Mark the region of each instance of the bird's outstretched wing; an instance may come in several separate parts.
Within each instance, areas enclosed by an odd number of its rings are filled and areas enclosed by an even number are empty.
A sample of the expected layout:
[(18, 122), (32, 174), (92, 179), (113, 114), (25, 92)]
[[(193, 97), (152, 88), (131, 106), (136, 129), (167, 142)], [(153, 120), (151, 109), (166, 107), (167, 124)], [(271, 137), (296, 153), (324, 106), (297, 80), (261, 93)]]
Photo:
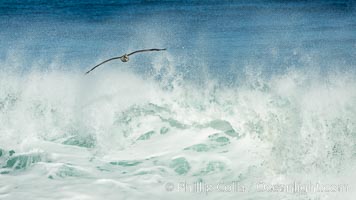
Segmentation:
[(114, 57), (106, 60), (98, 64), (91, 69), (84, 74), (88, 74), (96, 68), (103, 64), (112, 60), (119, 59), (123, 56), (118, 56), (120, 57)]
[(144, 50), (139, 50), (132, 52), (126, 55), (128, 56), (132, 55), (136, 53), (144, 52), (151, 51), (162, 51), (167, 49), (142, 49)]

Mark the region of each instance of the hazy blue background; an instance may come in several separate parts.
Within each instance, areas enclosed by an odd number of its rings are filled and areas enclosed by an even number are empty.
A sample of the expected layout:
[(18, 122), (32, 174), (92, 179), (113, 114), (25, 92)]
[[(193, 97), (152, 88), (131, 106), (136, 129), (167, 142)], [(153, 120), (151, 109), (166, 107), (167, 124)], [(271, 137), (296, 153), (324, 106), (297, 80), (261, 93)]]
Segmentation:
[[(351, 0), (301, 1), (187, 1), (82, 1), (45, 1), (39, 0), (17, 1), (0, 1), (0, 59), (9, 61), (13, 57), (20, 57), (23, 68), (31, 68), (34, 60), (41, 63), (40, 69), (46, 68), (46, 64), (55, 61), (62, 63), (62, 69), (88, 69), (100, 60), (140, 48), (168, 48), (169, 52), (179, 60), (176, 67), (188, 77), (195, 77), (203, 65), (214, 76), (231, 81), (242, 69), (250, 66), (259, 67), (268, 72), (279, 72), (289, 68), (314, 67), (322, 70), (339, 68), (338, 70), (352, 69), (356, 63), (356, 24), (355, 5)], [(139, 72), (150, 71), (149, 55), (140, 56), (140, 60), (134, 59), (135, 70)]]

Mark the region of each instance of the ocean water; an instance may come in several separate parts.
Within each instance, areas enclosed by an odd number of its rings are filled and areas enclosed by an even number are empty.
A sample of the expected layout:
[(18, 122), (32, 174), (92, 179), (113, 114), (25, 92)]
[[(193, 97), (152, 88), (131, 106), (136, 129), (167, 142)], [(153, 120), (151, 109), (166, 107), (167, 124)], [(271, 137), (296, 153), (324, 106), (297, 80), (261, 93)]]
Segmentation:
[[(114, 199), (274, 199), (316, 200), (354, 199), (356, 195), (356, 11), (354, 2), (345, 0), (309, 1), (279, 1), (275, 0), (231, 1), (87, 1), (1, 0), (0, 8), (0, 199), (64, 199), (81, 200)], [(143, 48), (167, 48), (167, 51), (132, 55), (128, 63), (113, 61), (98, 68), (88, 75), (83, 73), (102, 60)]]

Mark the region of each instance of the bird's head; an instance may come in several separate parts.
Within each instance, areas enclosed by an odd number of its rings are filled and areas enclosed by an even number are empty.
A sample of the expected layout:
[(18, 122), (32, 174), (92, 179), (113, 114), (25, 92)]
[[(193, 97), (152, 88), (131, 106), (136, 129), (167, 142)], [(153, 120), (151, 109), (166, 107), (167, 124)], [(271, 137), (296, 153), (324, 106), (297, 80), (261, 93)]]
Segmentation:
[(128, 62), (129, 60), (128, 54), (127, 56), (126, 54), (124, 55), (120, 58), (122, 62)]

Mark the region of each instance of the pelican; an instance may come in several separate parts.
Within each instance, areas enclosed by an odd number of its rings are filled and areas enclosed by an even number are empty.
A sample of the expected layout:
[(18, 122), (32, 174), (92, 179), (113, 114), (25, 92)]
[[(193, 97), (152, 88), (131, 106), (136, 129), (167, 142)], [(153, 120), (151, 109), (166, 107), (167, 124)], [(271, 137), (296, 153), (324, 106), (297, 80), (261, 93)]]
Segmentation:
[(98, 64), (84, 74), (88, 74), (96, 68), (103, 64), (112, 60), (119, 59), (123, 62), (128, 62), (129, 60), (129, 56), (134, 55), (132, 54), (138, 53), (152, 51), (162, 51), (167, 49), (142, 49), (144, 50), (139, 50), (132, 52), (128, 54), (125, 54), (121, 56), (111, 58), (104, 61)]

